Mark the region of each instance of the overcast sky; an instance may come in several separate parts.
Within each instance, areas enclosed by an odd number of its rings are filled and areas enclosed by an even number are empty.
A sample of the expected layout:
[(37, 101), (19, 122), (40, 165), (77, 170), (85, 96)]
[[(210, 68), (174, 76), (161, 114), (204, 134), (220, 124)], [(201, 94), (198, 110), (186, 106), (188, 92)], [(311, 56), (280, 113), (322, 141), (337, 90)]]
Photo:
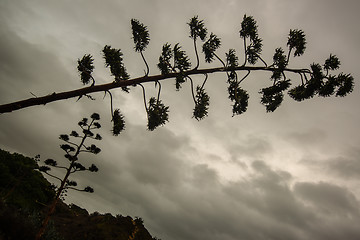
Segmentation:
[[(330, 53), (337, 55), (342, 63), (340, 71), (353, 74), (356, 85), (352, 94), (344, 98), (315, 98), (298, 104), (287, 96), (280, 108), (273, 113), (268, 113), (260, 103), (259, 89), (272, 85), (268, 73), (252, 73), (242, 86), (250, 93), (248, 112), (232, 118), (231, 103), (227, 98), (225, 73), (211, 75), (205, 87), (210, 96), (209, 117), (199, 122), (192, 118), (193, 103), (188, 82), (180, 92), (175, 91), (174, 79), (163, 83), (162, 99), (170, 108), (170, 122), (152, 133), (146, 130), (146, 117), (140, 88), (133, 88), (129, 95), (119, 90), (113, 91), (114, 107), (122, 109), (126, 122), (126, 131), (116, 138), (111, 135), (110, 100), (101, 93), (94, 94), (95, 102), (85, 98), (77, 102), (73, 99), (25, 109), (0, 116), (0, 148), (30, 156), (41, 155), (42, 159), (53, 158), (64, 163), (58, 135), (78, 129), (76, 122), (94, 112), (100, 113), (102, 128), (100, 132), (104, 139), (99, 144), (103, 152), (96, 156), (82, 155), (80, 160), (85, 164), (95, 163), (101, 171), (94, 174), (87, 173), (74, 176), (80, 186), (92, 186), (96, 192), (92, 194), (71, 192), (66, 201), (93, 211), (142, 217), (150, 234), (164, 240), (243, 239), (253, 240), (272, 239), (313, 239), (317, 240), (346, 239), (360, 239), (360, 137), (359, 84), (360, 3), (356, 0), (261, 0), (184, 0), (180, 1), (168, 0), (64, 0), (60, 1), (38, 0), (1, 0), (0, 5), (0, 104), (28, 98), (82, 87), (76, 68), (76, 60), (86, 54), (92, 54), (96, 60), (94, 76), (98, 84), (114, 81), (103, 63), (101, 51), (106, 44), (123, 50), (126, 67), (131, 77), (143, 76), (145, 67), (140, 55), (134, 52), (131, 36), (130, 20), (134, 17), (149, 27), (151, 41), (144, 54), (150, 65), (150, 74), (159, 74), (156, 64), (164, 43), (180, 43), (194, 62), (195, 58), (187, 23), (195, 14), (204, 19), (207, 29), (222, 38), (222, 46), (217, 54), (223, 57), (229, 48), (235, 48), (241, 60), (243, 58), (242, 41), (239, 37), (240, 24), (244, 14), (254, 16), (259, 26), (259, 34), (264, 43), (263, 58), (270, 63), (275, 47), (286, 47), (287, 35), (290, 29), (303, 29), (308, 43), (304, 56), (290, 60), (290, 67), (307, 67), (314, 62), (323, 63)], [(153, 84), (146, 84), (148, 98), (157, 94)], [(298, 75), (290, 76), (294, 85), (299, 83)], [(200, 68), (210, 67), (202, 60)], [(202, 77), (194, 79), (200, 85)]]

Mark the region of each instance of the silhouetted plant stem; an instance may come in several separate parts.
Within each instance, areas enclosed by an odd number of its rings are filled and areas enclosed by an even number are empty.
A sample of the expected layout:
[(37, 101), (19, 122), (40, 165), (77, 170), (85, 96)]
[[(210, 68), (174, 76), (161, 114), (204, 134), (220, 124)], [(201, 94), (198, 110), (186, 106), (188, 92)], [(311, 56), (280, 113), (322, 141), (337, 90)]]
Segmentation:
[(110, 98), (111, 112), (112, 120), (114, 118), (113, 103), (113, 98), (111, 92), (108, 90), (104, 91), (107, 92), (109, 94)]
[(300, 72), (299, 74), (301, 79), (302, 85), (304, 85), (304, 81), (303, 76)]
[(247, 62), (247, 53), (246, 55), (247, 49), (246, 38), (243, 39), (244, 49), (244, 62), (242, 66), (245, 66)]
[(208, 78), (208, 74), (206, 72), (205, 76), (205, 80), (204, 80), (202, 85), (201, 88), (202, 90)]
[[(178, 73), (171, 73), (164, 75), (156, 75), (144, 77), (140, 77), (122, 81), (103, 84), (91, 86), (69, 91), (57, 93), (53, 93), (42, 97), (32, 98), (11, 103), (7, 104), (0, 105), (0, 113), (6, 113), (25, 108), (32, 106), (40, 105), (44, 105), (51, 102), (72, 98), (81, 96), (87, 94), (98, 92), (102, 92), (107, 90), (140, 84), (140, 83), (153, 82), (160, 81), (176, 77)], [(218, 72), (224, 72), (229, 71), (223, 67), (215, 67), (217, 68), (200, 69), (184, 71), (184, 75), (188, 75), (208, 74)], [(239, 66), (232, 69), (235, 71), (265, 71), (272, 72), (278, 69), (277, 68), (269, 67), (243, 66)], [(308, 69), (289, 69), (287, 68), (283, 70), (287, 72), (298, 73), (304, 73), (311, 74), (311, 71)]]
[(290, 48), (287, 56), (286, 65), (288, 65), (290, 57), (290, 56), (292, 49), (293, 48)]
[(196, 57), (197, 63), (194, 69), (194, 70), (198, 69), (199, 65), (199, 57), (197, 49), (196, 39), (195, 37), (193, 41)]
[(261, 58), (262, 57), (258, 55), (258, 58), (264, 63), (265, 67), (268, 67), (267, 63)]
[(149, 72), (149, 67), (147, 62), (144, 56), (142, 51), (140, 51), (141, 56), (146, 66), (146, 69), (145, 76), (148, 76)]
[(189, 76), (187, 76), (190, 81), (191, 89), (191, 91), (194, 103), (196, 104), (196, 100), (194, 92), (194, 87), (192, 78)]
[[(64, 180), (54, 175), (47, 172), (44, 173), (60, 181), (60, 183)], [(68, 170), (68, 168), (64, 168), (67, 170)]]
[(145, 87), (140, 83), (139, 85), (141, 86), (143, 95), (143, 99), (144, 105), (147, 115), (148, 115), (149, 112), (147, 107), (146, 96)]
[(159, 104), (160, 99), (161, 87), (161, 83), (159, 82), (157, 82), (159, 86), (159, 88), (157, 98), (157, 104)]
[(248, 70), (247, 74), (238, 82), (239, 84), (248, 77), (251, 72), (252, 71)]
[(225, 69), (226, 67), (226, 65), (222, 59), (215, 53), (214, 52), (214, 56), (221, 62), (224, 67)]

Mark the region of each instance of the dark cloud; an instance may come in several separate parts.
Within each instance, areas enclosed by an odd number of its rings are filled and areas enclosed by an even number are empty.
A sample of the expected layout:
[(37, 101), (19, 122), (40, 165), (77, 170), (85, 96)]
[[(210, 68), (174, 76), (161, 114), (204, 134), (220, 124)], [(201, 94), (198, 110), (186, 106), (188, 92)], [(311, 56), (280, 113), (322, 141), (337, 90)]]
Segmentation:
[(288, 134), (288, 139), (298, 145), (306, 147), (306, 146), (310, 146), (323, 141), (326, 140), (327, 136), (326, 132), (322, 130), (318, 129), (311, 129), (305, 132), (303, 130), (302, 132), (292, 131), (294, 132)]
[(345, 153), (344, 156), (341, 156), (327, 160), (323, 165), (328, 169), (328, 171), (333, 173), (345, 179), (353, 179), (359, 181), (360, 179), (360, 159), (359, 157), (360, 149), (354, 148)]
[(317, 183), (297, 183), (294, 188), (295, 192), (305, 201), (316, 207), (319, 213), (322, 213), (332, 215), (339, 215), (345, 217), (351, 216), (356, 218), (360, 217), (359, 213), (359, 203), (354, 195), (349, 191), (345, 188), (328, 183), (321, 182)]
[[(146, 223), (158, 237), (169, 239), (207, 239), (215, 236), (227, 239), (236, 239), (240, 237), (248, 239), (326, 239), (331, 236), (325, 232), (333, 232), (338, 239), (353, 239), (360, 234), (357, 229), (356, 219), (360, 219), (359, 210), (359, 203), (354, 194), (344, 187), (322, 182), (317, 183), (307, 182), (296, 183), (292, 189), (291, 184), (293, 178), (290, 173), (280, 170), (275, 170), (262, 161), (256, 161), (251, 165), (252, 173), (245, 179), (222, 184), (215, 170), (204, 164), (194, 164), (176, 156), (177, 150), (186, 147), (187, 141), (180, 142), (168, 131), (162, 131), (161, 135), (167, 135), (169, 143), (159, 142), (164, 147), (158, 147), (154, 145), (139, 145), (139, 148), (127, 148), (126, 155), (133, 156), (147, 148), (154, 148), (160, 159), (163, 155), (174, 167), (170, 167), (151, 155), (147, 159), (147, 163), (130, 160), (125, 164), (121, 164), (122, 171), (113, 170), (119, 176), (115, 182), (109, 183), (96, 181), (100, 188), (99, 196), (104, 197), (99, 202), (107, 202), (108, 206), (114, 206), (118, 209), (135, 212), (143, 217)], [(170, 145), (174, 154), (169, 154), (165, 149)], [(169, 174), (173, 176), (172, 180), (168, 178)], [(107, 171), (102, 174), (107, 174), (112, 171)], [(163, 177), (163, 181), (158, 180)]]
[(343, 178), (359, 180), (360, 178), (360, 172), (359, 174), (360, 168), (360, 160), (357, 158), (348, 159), (343, 157), (338, 157), (340, 158), (330, 160), (326, 165), (328, 165), (329, 172), (330, 171), (335, 173), (338, 175)]
[(273, 150), (271, 143), (265, 136), (261, 137), (262, 136), (250, 136), (243, 137), (244, 139), (245, 140), (240, 143), (238, 142), (233, 144), (229, 146), (229, 152), (231, 153), (233, 161), (241, 161), (242, 158), (258, 159), (262, 159), (265, 155), (270, 154)]
[(50, 93), (50, 91), (55, 91), (59, 89), (58, 87), (71, 78), (71, 75), (67, 71), (54, 53), (44, 51), (41, 46), (27, 42), (20, 37), (5, 25), (1, 23), (0, 32), (0, 77), (2, 86), (0, 94), (2, 102), (7, 102), (19, 100), (27, 96), (32, 97), (31, 93), (40, 96)]
[(196, 186), (200, 188), (205, 188), (210, 189), (216, 187), (219, 183), (219, 177), (217, 173), (218, 172), (213, 169), (209, 168), (210, 167), (206, 164), (199, 164), (194, 166), (191, 170), (192, 175), (189, 181)]
[[(32, 156), (39, 153), (45, 158), (51, 157), (61, 162), (63, 158), (58, 135), (77, 129), (76, 122), (96, 111), (101, 114), (103, 140), (98, 143), (102, 151), (99, 155), (80, 155), (84, 164), (95, 163), (101, 171), (94, 174), (80, 174), (73, 176), (80, 186), (93, 186), (95, 194), (71, 192), (67, 200), (93, 211), (107, 212), (142, 217), (151, 233), (163, 239), (223, 239), (227, 240), (244, 239), (292, 239), (296, 240), (315, 239), (359, 239), (359, 201), (347, 181), (359, 179), (359, 151), (347, 152), (349, 145), (357, 146), (360, 141), (357, 126), (360, 114), (356, 111), (358, 104), (358, 90), (348, 98), (331, 100), (315, 99), (300, 104), (294, 103), (286, 95), (283, 105), (276, 113), (266, 115), (257, 93), (261, 87), (273, 84), (268, 80), (269, 75), (253, 73), (243, 84), (251, 95), (249, 111), (242, 116), (231, 118), (231, 104), (227, 99), (225, 74), (217, 74), (210, 78), (206, 86), (212, 100), (208, 118), (200, 123), (191, 118), (193, 104), (187, 84), (180, 92), (174, 92), (174, 82), (163, 83), (162, 99), (170, 106), (170, 123), (152, 132), (146, 131), (146, 115), (142, 103), (141, 89), (133, 89), (131, 93), (114, 92), (114, 105), (125, 113), (126, 131), (118, 137), (111, 136), (110, 108), (107, 97), (102, 101), (103, 94), (94, 95), (98, 100), (83, 99), (75, 103), (75, 99), (22, 110), (0, 116), (0, 146), (6, 150), (17, 151)], [(356, 45), (351, 43), (360, 35), (354, 31), (346, 39), (337, 33), (350, 34), (345, 25), (353, 18), (343, 12), (349, 7), (352, 13), (356, 7), (333, 1), (269, 1), (239, 2), (241, 1), (106, 1), (100, 3), (96, 1), (77, 2), (21, 1), (1, 3), (0, 44), (0, 101), (5, 102), (33, 96), (29, 93), (40, 95), (81, 87), (76, 71), (76, 59), (86, 53), (94, 54), (98, 81), (113, 81), (101, 59), (101, 49), (106, 43), (123, 49), (127, 69), (133, 77), (142, 76), (144, 67), (141, 57), (134, 53), (129, 22), (131, 18), (137, 18), (149, 26), (151, 41), (145, 54), (151, 67), (151, 74), (158, 74), (156, 63), (163, 43), (181, 43), (191, 59), (195, 59), (186, 23), (190, 17), (197, 14), (204, 19), (208, 27), (222, 38), (224, 49), (218, 54), (222, 57), (228, 48), (236, 48), (241, 60), (242, 43), (238, 36), (239, 25), (244, 13), (254, 15), (258, 21), (267, 59), (271, 59), (274, 47), (286, 46), (286, 38), (289, 28), (303, 27), (311, 33), (306, 60), (310, 62), (327, 57), (328, 52), (333, 49), (345, 55), (347, 68), (356, 71)], [(217, 167), (221, 164), (231, 166), (233, 172), (240, 172), (236, 178), (226, 178), (230, 173)], [(149, 84), (147, 97), (156, 95), (158, 91)], [(296, 66), (306, 61), (293, 59)], [(338, 47), (338, 40), (344, 41), (346, 46)], [(193, 80), (200, 84), (202, 76)], [(307, 169), (305, 173), (299, 171), (300, 167)], [(336, 15), (338, 7), (342, 15)], [(330, 19), (332, 31), (328, 31)], [(318, 24), (317, 18), (326, 25)], [(327, 11), (320, 11), (324, 5)], [(324, 175), (328, 177), (318, 182)]]
[[(70, 89), (74, 85), (69, 82), (73, 77), (53, 53), (44, 51), (40, 46), (29, 43), (16, 34), (4, 24), (0, 24), (0, 33), (0, 72), (1, 85), (0, 94), (0, 99), (2, 103), (7, 103), (37, 96), (46, 95), (63, 88), (66, 84)], [(28, 108), (21, 112), (17, 112), (2, 115), (0, 121), (2, 126), (7, 126), (2, 129), (0, 136), (0, 145), (8, 150), (21, 152), (34, 156), (39, 153), (38, 149), (49, 146), (42, 143), (46, 142), (51, 143), (51, 138), (56, 139), (58, 132), (53, 136), (49, 136), (60, 122), (65, 123), (69, 115), (78, 110), (68, 107), (72, 104), (66, 103), (61, 105), (55, 104), (46, 112), (42, 109)], [(33, 124), (36, 123), (46, 122), (50, 125)], [(36, 141), (33, 137), (38, 138)]]
[(357, 147), (353, 147), (341, 152), (335, 156), (327, 157), (326, 158), (309, 155), (304, 159), (299, 162), (312, 170), (313, 168), (314, 172), (317, 172), (323, 174), (327, 174), (333, 177), (337, 177), (345, 180), (360, 181), (360, 162), (359, 155), (360, 151)]
[[(188, 140), (176, 135), (164, 129), (160, 129), (157, 132), (151, 133), (156, 141), (152, 142), (148, 142), (146, 137), (142, 138), (134, 139), (135, 144), (129, 144), (125, 150), (124, 159), (127, 165), (127, 170), (131, 172), (135, 178), (135, 180), (141, 183), (153, 185), (164, 184), (176, 185), (181, 173), (185, 171), (184, 164), (182, 159), (183, 155), (181, 151), (183, 146)], [(137, 136), (141, 135), (134, 132), (133, 135)]]
[[(321, 233), (336, 227), (336, 234), (338, 238), (359, 236), (357, 231), (353, 232), (353, 236), (347, 230), (356, 228), (356, 223), (350, 222), (345, 226), (338, 227), (337, 222), (327, 221), (320, 223), (319, 219), (325, 219), (339, 213), (338, 217), (347, 219), (348, 210), (358, 208), (359, 204), (351, 193), (347, 190), (338, 186), (307, 183), (299, 183), (293, 191), (289, 183), (290, 174), (282, 171), (275, 171), (263, 162), (256, 162), (253, 166), (255, 173), (245, 181), (239, 181), (224, 185), (212, 184), (212, 188), (205, 188), (201, 185), (191, 184), (190, 189), (186, 187), (175, 189), (171, 193), (177, 197), (171, 199), (176, 207), (164, 215), (159, 214), (156, 208), (146, 214), (156, 214), (160, 225), (170, 229), (172, 234), (163, 236), (172, 239), (182, 239), (186, 238), (197, 239), (206, 239), (212, 236), (221, 236), (226, 239), (236, 239), (240, 236), (247, 239), (303, 239), (327, 239)], [(303, 203), (310, 195), (300, 194), (306, 187), (304, 186), (313, 186), (321, 192), (317, 194), (322, 197), (312, 199), (312, 206)], [(332, 211), (330, 207), (327, 212), (320, 211), (324, 206), (323, 200), (330, 197), (335, 197), (330, 204), (343, 206)], [(203, 181), (213, 182), (214, 174), (205, 174)], [(323, 230), (319, 232), (312, 227), (315, 225)], [(358, 219), (358, 214), (353, 214), (351, 218)], [(340, 197), (346, 192), (346, 197)], [(169, 199), (165, 194), (164, 198)]]
[(320, 182), (318, 183), (297, 183), (294, 188), (294, 191), (296, 195), (300, 196), (301, 200), (305, 202), (309, 209), (316, 213), (316, 219), (313, 223), (311, 231), (317, 238), (315, 239), (355, 239), (359, 238), (360, 230), (352, 223), (360, 221), (359, 203), (360, 204), (352, 192), (345, 188), (328, 183)]

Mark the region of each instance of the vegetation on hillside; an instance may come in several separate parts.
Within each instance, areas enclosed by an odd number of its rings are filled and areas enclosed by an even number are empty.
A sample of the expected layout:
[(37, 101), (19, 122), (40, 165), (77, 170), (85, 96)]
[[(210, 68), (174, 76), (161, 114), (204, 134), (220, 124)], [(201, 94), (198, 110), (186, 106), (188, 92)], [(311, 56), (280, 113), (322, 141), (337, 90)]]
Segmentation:
[[(55, 195), (54, 186), (47, 181), (38, 170), (37, 159), (31, 158), (15, 153), (10, 153), (0, 149), (0, 240), (4, 239), (11, 240), (33, 240), (40, 225), (49, 204)], [(56, 240), (81, 239), (93, 240), (97, 239), (118, 240), (154, 240), (144, 226), (141, 218), (133, 218), (128, 216), (105, 214), (94, 213), (90, 214), (84, 209), (73, 204), (68, 205), (60, 201), (54, 214), (51, 223), (48, 227), (43, 239)]]

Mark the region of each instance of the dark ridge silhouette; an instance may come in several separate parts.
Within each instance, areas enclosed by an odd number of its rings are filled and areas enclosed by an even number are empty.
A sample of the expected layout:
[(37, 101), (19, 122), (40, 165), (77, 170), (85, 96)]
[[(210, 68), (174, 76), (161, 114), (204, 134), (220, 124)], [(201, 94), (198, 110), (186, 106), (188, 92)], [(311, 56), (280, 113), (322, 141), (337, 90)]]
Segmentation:
[[(38, 170), (37, 160), (15, 153), (12, 154), (6, 151), (0, 149), (0, 240), (33, 240), (44, 216), (48, 206), (55, 194), (54, 187), (47, 181)], [(82, 239), (93, 240), (98, 239), (115, 240), (150, 240), (157, 239), (152, 237), (145, 227), (142, 218), (118, 215), (114, 216), (108, 213), (102, 214), (96, 212), (89, 214), (87, 210), (73, 204), (67, 205), (62, 201), (58, 201), (55, 212), (43, 238), (45, 240), (67, 240)]]

